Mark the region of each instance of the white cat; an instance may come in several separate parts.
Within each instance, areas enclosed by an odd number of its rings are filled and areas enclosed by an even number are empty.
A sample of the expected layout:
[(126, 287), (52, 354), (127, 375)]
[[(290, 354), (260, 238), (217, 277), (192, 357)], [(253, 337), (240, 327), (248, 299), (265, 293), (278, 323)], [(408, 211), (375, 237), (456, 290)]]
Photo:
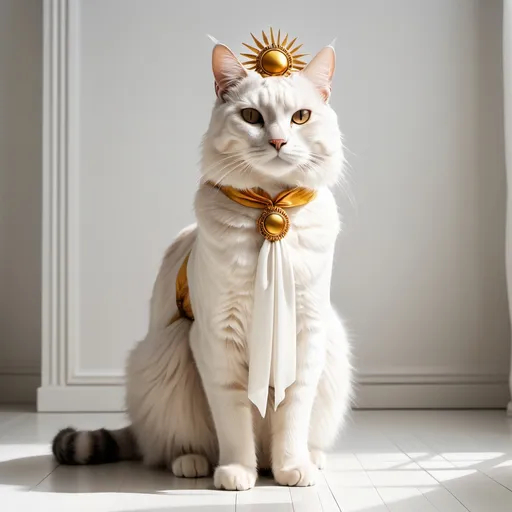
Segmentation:
[[(64, 428), (53, 441), (53, 451), (58, 461), (65, 464), (90, 464), (139, 457), (147, 464), (168, 466), (176, 476), (192, 477), (207, 476), (213, 468), (215, 487), (241, 491), (255, 486), (258, 469), (271, 469), (278, 484), (304, 486), (314, 484), (317, 468), (324, 466), (324, 451), (333, 443), (349, 406), (351, 391), (351, 371), (348, 340), (341, 322), (330, 303), (329, 290), (335, 242), (340, 226), (336, 204), (330, 189), (340, 178), (344, 161), (340, 134), (335, 113), (328, 104), (335, 63), (334, 49), (325, 47), (302, 72), (286, 77), (266, 77), (245, 69), (227, 47), (217, 44), (213, 51), (213, 70), (218, 97), (203, 144), (202, 181), (195, 199), (196, 223), (181, 232), (166, 253), (154, 287), (148, 334), (129, 355), (127, 366), (127, 406), (132, 425), (120, 430), (87, 432)], [(285, 399), (274, 411), (272, 392), (264, 419), (248, 398), (248, 356), (247, 335), (251, 322), (256, 265), (263, 238), (254, 226), (261, 212), (235, 203), (211, 184), (227, 185), (240, 189), (259, 187), (273, 196), (296, 185), (317, 191), (315, 199), (303, 206), (288, 209), (291, 226), (286, 238), (296, 283), (297, 341), (296, 382), (287, 389)], [(187, 271), (195, 322), (185, 318), (169, 323), (176, 312), (176, 278), (183, 261), (193, 248)]]

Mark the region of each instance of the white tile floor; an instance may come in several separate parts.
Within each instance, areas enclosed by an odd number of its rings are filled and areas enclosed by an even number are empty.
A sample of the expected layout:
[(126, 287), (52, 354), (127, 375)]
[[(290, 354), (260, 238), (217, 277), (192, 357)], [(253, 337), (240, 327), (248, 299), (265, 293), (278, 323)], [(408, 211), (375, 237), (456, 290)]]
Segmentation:
[(271, 479), (261, 479), (253, 491), (236, 493), (213, 490), (211, 479), (186, 480), (173, 478), (169, 473), (148, 470), (136, 463), (122, 463), (102, 466), (74, 467), (57, 466), (50, 454), (49, 441), (58, 428), (72, 424), (80, 428), (117, 427), (126, 422), (122, 414), (37, 414), (5, 407), (0, 409), (0, 511), (84, 512), (196, 512), (200, 511), (239, 512), (385, 512), (512, 512), (512, 419), (507, 419), (503, 411), (355, 411), (315, 488), (277, 488)]

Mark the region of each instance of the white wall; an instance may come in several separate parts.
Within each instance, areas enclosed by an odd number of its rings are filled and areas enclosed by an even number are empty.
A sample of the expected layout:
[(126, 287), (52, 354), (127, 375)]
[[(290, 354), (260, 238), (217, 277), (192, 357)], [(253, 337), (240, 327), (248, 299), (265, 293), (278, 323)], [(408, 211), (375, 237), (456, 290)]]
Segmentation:
[(40, 0), (0, 0), (0, 401), (34, 401), (36, 388), (40, 380), (41, 281), (41, 198), (42, 30), (42, 6)]
[(325, 32), (338, 30), (338, 52), (340, 67), (334, 101), (345, 133), (351, 167), (351, 189), (356, 203), (353, 207), (339, 194), (346, 222), (346, 233), (340, 242), (333, 295), (354, 330), (357, 366), (363, 373), (460, 376), (470, 381), (473, 374), (492, 381), (493, 375), (504, 379), (508, 371), (509, 335), (504, 260), (505, 204), (505, 174), (502, 120), (501, 1), (436, 0), (432, 1), (389, 0), (354, 2), (346, 2)]
[[(73, 2), (80, 12), (72, 11), (72, 76), (67, 145), (56, 145), (70, 151), (70, 161), (58, 167), (70, 174), (70, 248), (75, 257), (66, 270), (70, 285), (58, 341), (61, 359), (52, 366), (54, 375), (44, 386), (73, 390), (62, 401), (97, 389), (114, 408), (122, 395), (122, 369), (126, 352), (145, 332), (151, 286), (163, 251), (175, 232), (192, 218), (191, 202), (197, 178), (198, 147), (214, 97), (209, 66), (211, 44), (204, 35), (209, 32), (239, 52), (249, 33), (272, 24), (299, 35), (307, 51), (314, 52), (337, 36), (338, 68), (333, 98), (348, 149), (351, 203), (341, 188), (337, 193), (346, 226), (338, 248), (332, 296), (354, 334), (355, 364), (361, 380), (360, 404), (416, 404), (506, 404), (509, 334), (504, 266), (505, 177), (503, 155), (501, 63), (501, 0), (344, 0), (284, 2), (189, 1), (91, 0)], [(31, 180), (23, 183), (35, 197), (28, 206), (15, 200), (25, 198), (20, 183), (9, 195), (9, 219), (33, 219), (30, 260), (33, 275), (28, 276), (16, 266), (21, 257), (19, 248), (5, 252), (2, 223), (2, 272), (11, 282), (35, 289), (28, 317), (14, 321), (27, 299), (23, 291), (7, 325), (11, 345), (22, 348), (13, 364), (31, 366), (39, 357), (30, 350), (37, 344), (38, 308), (38, 203), (39, 197), (37, 81), (41, 64), (37, 57), (38, 26), (23, 41), (34, 40), (24, 66), (31, 66), (34, 108), (23, 107), (33, 115), (32, 132), (21, 128), (13, 140), (26, 145), (27, 133), (33, 134), (32, 150), (16, 156), (16, 168), (28, 167), (22, 159), (31, 159)], [(39, 24), (37, 8), (30, 13), (23, 5), (24, 23)], [(11, 29), (0, 37), (20, 38), (20, 32)], [(18, 230), (10, 230), (9, 241), (21, 236)], [(15, 349), (1, 350), (14, 356)]]

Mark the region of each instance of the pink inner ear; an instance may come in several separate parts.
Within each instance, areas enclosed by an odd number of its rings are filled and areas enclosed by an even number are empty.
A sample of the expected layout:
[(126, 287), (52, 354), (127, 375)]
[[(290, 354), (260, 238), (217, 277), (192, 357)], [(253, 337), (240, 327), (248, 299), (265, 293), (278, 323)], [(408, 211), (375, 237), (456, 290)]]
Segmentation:
[(331, 91), (331, 84), (335, 69), (335, 54), (334, 50), (331, 46), (327, 46), (319, 52), (302, 72), (304, 76), (308, 78), (315, 86), (325, 101), (328, 101)]
[(229, 88), (235, 85), (241, 80), (247, 76), (247, 71), (228, 47), (218, 43), (213, 49), (212, 58), (212, 67), (216, 85), (215, 90), (218, 97), (222, 97)]

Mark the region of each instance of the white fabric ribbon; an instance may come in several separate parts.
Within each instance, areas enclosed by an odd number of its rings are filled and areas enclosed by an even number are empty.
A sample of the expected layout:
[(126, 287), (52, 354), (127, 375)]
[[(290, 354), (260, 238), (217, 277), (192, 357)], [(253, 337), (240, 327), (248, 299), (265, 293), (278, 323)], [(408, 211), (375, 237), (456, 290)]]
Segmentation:
[(257, 407), (262, 417), (265, 417), (270, 386), (274, 387), (274, 408), (276, 409), (285, 397), (285, 391), (296, 379), (296, 315), (294, 274), (285, 239), (273, 243), (265, 239), (259, 254), (255, 283), (252, 324), (248, 339), (249, 351), (249, 378), (248, 393), (250, 401)]

